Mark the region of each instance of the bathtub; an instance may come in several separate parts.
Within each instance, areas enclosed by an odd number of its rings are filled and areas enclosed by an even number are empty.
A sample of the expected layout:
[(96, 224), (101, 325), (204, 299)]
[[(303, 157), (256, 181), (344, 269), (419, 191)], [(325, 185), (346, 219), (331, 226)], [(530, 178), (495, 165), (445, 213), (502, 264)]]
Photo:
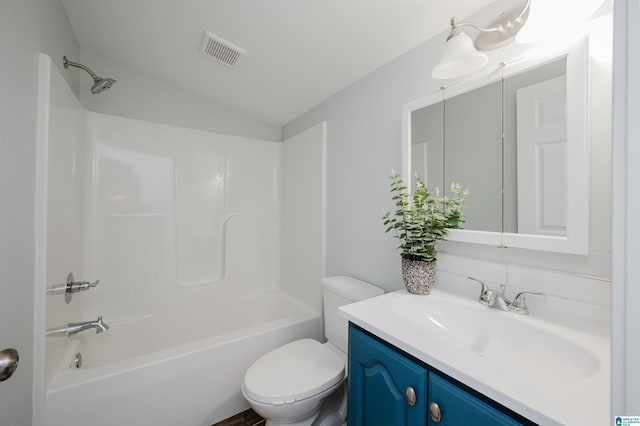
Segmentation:
[[(187, 312), (172, 312), (169, 308), (164, 314), (112, 322), (109, 331), (99, 334), (88, 331), (69, 338), (68, 348), (47, 389), (46, 408), (48, 426), (209, 426), (248, 408), (240, 390), (244, 372), (261, 355), (278, 346), (303, 337), (321, 338), (321, 316), (282, 291), (271, 291), (212, 303), (191, 303)], [(77, 370), (71, 364), (77, 352), (82, 353), (82, 366)]]

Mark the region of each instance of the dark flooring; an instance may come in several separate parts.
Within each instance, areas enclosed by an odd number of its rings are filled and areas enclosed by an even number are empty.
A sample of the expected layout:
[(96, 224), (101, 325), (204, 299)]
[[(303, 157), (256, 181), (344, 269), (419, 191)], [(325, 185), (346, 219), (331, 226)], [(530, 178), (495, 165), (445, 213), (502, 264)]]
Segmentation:
[(217, 423), (212, 426), (265, 426), (266, 420), (262, 418), (252, 410), (249, 409), (245, 411), (234, 416)]

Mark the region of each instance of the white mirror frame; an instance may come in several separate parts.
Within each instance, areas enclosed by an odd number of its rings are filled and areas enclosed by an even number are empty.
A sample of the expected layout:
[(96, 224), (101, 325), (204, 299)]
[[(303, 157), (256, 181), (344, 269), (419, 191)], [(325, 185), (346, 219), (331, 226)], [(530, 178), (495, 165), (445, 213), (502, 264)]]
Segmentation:
[(586, 255), (589, 249), (590, 198), (589, 169), (589, 56), (588, 39), (586, 38), (570, 49), (519, 61), (501, 70), (497, 70), (472, 82), (446, 88), (444, 95), (439, 91), (403, 105), (402, 110), (402, 178), (409, 184), (412, 178), (411, 163), (411, 112), (494, 82), (566, 56), (567, 101), (567, 230), (565, 236), (552, 236), (467, 230), (450, 230), (446, 240), (470, 243)]

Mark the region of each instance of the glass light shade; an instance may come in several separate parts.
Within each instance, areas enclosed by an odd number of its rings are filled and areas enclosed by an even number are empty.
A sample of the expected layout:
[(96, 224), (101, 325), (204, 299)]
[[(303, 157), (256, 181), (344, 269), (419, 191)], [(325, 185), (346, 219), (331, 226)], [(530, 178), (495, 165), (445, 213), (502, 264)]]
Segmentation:
[(461, 32), (455, 35), (447, 41), (443, 55), (440, 61), (433, 70), (431, 74), (434, 79), (451, 79), (470, 74), (484, 67), (488, 61), (488, 56), (476, 50), (470, 37)]

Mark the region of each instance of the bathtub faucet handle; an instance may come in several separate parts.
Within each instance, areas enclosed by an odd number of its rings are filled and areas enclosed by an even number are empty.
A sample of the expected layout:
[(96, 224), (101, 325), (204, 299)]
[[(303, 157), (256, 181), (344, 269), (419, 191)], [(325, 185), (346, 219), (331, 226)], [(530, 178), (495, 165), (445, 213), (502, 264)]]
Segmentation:
[(66, 280), (66, 283), (53, 288), (48, 288), (46, 293), (50, 295), (59, 294), (64, 294), (66, 303), (70, 303), (72, 298), (72, 294), (88, 290), (91, 288), (95, 287), (100, 283), (99, 279), (93, 282), (87, 281), (75, 281), (73, 273), (69, 273)]
[(73, 282), (71, 283), (71, 287), (69, 291), (73, 293), (84, 291), (97, 286), (100, 282), (99, 278), (98, 280), (97, 280), (93, 282), (86, 281), (78, 282)]

